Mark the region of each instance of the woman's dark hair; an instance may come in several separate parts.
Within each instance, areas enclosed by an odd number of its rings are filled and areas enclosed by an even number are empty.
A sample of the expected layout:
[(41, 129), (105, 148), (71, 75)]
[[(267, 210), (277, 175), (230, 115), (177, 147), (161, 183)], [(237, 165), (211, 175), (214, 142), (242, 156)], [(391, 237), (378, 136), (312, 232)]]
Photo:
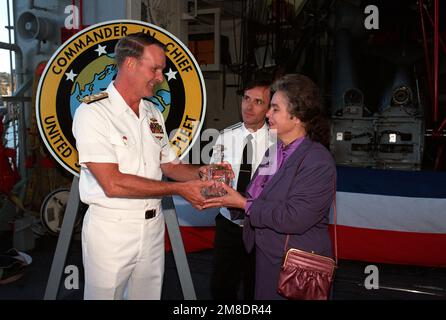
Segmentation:
[(318, 87), (311, 79), (306, 76), (299, 74), (288, 74), (281, 77), (274, 82), (272, 86), (272, 91), (276, 92), (279, 91), (285, 95), (288, 101), (287, 111), (292, 115), (300, 119), (303, 123), (309, 138), (322, 144), (328, 147), (330, 139), (330, 127), (328, 119), (325, 116), (323, 109), (323, 101)]
[(151, 45), (157, 45), (165, 51), (165, 47), (162, 43), (151, 36), (143, 32), (136, 33), (130, 34), (124, 37), (119, 40), (115, 47), (115, 59), (118, 67), (120, 67), (126, 58), (129, 57), (140, 58), (143, 54), (145, 47)]

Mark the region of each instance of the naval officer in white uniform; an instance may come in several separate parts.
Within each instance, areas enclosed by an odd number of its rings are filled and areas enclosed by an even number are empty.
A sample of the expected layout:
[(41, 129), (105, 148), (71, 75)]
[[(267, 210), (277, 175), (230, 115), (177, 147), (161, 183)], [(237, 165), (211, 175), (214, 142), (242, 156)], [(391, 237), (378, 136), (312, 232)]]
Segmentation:
[[(79, 189), (81, 200), (90, 206), (83, 222), (82, 247), (85, 276), (84, 299), (123, 299), (123, 292), (127, 289), (129, 299), (160, 299), (164, 270), (164, 219), (161, 209), (162, 196), (176, 194), (182, 196), (196, 208), (201, 209), (204, 199), (200, 191), (213, 183), (199, 181), (199, 173), (206, 169), (180, 163), (170, 147), (162, 115), (152, 103), (141, 98), (154, 95), (153, 88), (163, 80), (163, 70), (165, 66), (165, 51), (163, 45), (146, 34), (138, 33), (123, 37), (115, 47), (115, 56), (118, 68), (117, 77), (103, 93), (87, 97), (74, 116), (73, 127), (81, 168)], [(161, 182), (162, 174), (179, 182)]]

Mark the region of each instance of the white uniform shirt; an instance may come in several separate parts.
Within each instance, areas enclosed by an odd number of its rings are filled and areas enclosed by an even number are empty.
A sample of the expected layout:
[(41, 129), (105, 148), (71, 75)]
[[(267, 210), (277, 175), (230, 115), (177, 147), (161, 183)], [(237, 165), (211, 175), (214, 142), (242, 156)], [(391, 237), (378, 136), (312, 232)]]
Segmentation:
[[(79, 156), (79, 163), (81, 167), (79, 186), (81, 200), (86, 204), (113, 209), (138, 210), (161, 209), (161, 197), (143, 199), (125, 198), (108, 198), (96, 179), (85, 165), (86, 162), (109, 163), (118, 163), (120, 172), (161, 181), (162, 175), (160, 164), (170, 162), (177, 158), (169, 143), (162, 114), (150, 101), (141, 100), (139, 107), (139, 119), (126, 103), (112, 82), (107, 89), (108, 97), (88, 104), (83, 103), (77, 110), (73, 122), (73, 131)], [(149, 126), (151, 119), (155, 119), (158, 124), (162, 126), (164, 136), (160, 140), (153, 135)]]
[[(251, 177), (254, 175), (255, 171), (261, 162), (267, 149), (274, 143), (273, 136), (269, 134), (269, 130), (266, 122), (261, 128), (254, 132), (249, 131), (242, 122), (240, 122), (223, 130), (216, 140), (216, 144), (224, 144), (224, 156), (223, 160), (229, 162), (233, 169), (235, 176), (231, 186), (236, 189), (243, 154), (244, 140), (250, 133), (254, 139), (251, 140), (253, 148), (253, 159)], [(237, 224), (242, 224), (244, 220), (231, 220), (230, 213), (228, 209), (224, 207), (220, 209), (220, 213), (229, 220)], [(210, 161), (215, 162), (214, 158)]]

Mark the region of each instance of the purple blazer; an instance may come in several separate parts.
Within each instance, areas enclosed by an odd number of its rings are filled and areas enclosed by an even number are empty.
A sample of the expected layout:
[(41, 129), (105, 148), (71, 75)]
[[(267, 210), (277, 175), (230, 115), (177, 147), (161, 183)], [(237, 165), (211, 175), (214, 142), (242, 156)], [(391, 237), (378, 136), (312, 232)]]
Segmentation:
[(329, 151), (323, 145), (306, 138), (297, 149), (287, 160), (265, 187), (257, 199), (253, 201), (250, 211), (250, 216), (246, 216), (244, 224), (243, 240), (248, 253), (256, 246), (256, 250), (260, 250), (263, 257), (269, 260), (272, 265), (280, 265), (284, 252), (285, 236), (290, 233), (289, 247), (297, 248), (326, 256), (332, 257), (332, 245), (328, 231), (329, 214), (333, 199), (336, 174), (336, 169), (334, 161)]

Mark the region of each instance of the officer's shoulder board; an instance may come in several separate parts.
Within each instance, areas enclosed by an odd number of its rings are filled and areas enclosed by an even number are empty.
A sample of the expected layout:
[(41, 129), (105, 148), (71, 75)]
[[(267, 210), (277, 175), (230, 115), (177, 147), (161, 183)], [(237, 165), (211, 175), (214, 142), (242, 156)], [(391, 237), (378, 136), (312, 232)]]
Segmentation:
[(232, 131), (236, 129), (242, 128), (241, 127), (243, 123), (241, 122), (239, 122), (226, 128), (220, 131), (220, 135), (221, 134)]
[(101, 92), (99, 93), (87, 96), (81, 99), (81, 101), (87, 104), (98, 101), (103, 99), (108, 98), (108, 93), (106, 92)]

